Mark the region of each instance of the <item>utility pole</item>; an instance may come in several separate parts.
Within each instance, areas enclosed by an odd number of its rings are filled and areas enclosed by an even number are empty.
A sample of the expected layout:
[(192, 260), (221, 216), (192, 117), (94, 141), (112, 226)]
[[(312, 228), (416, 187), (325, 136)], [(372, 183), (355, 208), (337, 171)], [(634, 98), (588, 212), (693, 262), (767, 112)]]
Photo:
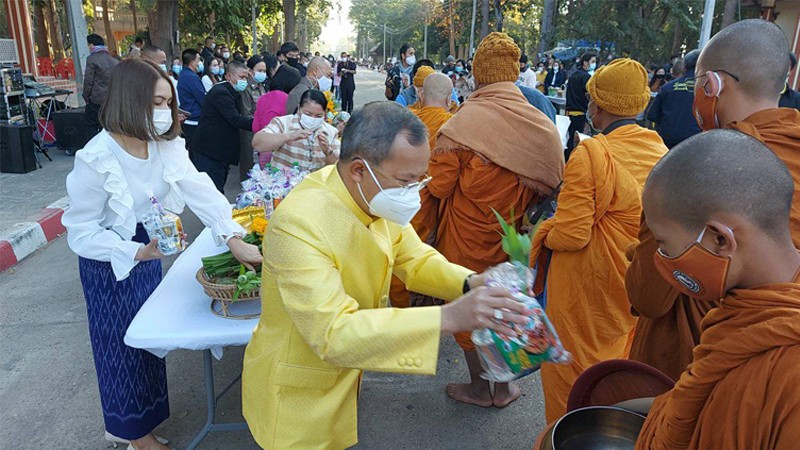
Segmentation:
[(476, 14), (477, 0), (473, 0), (473, 5), (471, 23), (471, 30), (468, 57), (472, 57), (474, 50), (474, 40), (476, 21)]
[(704, 47), (710, 38), (713, 20), (715, 4), (715, 0), (706, 0), (702, 23), (700, 36), (698, 48), (701, 49)]
[(383, 44), (382, 42), (383, 48), (383, 60), (382, 64), (386, 64), (387, 62), (386, 49), (386, 25), (384, 22), (383, 27)]
[(252, 55), (256, 55), (258, 52), (257, 29), (256, 28), (256, 5), (254, 0), (252, 4), (251, 10), (252, 20), (251, 24), (252, 30), (252, 45), (251, 47)]
[(88, 44), (86, 40), (88, 33), (83, 8), (82, 2), (74, 1), (69, 1), (67, 9), (68, 19), (70, 27), (70, 31), (75, 72), (75, 80), (78, 90), (77, 94), (79, 105), (83, 105), (84, 101), (82, 96), (83, 80), (83, 74), (85, 67), (85, 61), (89, 54)]

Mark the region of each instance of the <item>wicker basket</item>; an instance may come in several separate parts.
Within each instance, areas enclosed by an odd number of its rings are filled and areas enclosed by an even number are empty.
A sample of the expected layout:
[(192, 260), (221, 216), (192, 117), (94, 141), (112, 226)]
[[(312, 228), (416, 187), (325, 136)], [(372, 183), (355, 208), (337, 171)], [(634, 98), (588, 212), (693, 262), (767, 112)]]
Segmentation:
[(234, 319), (250, 319), (259, 317), (261, 313), (247, 314), (233, 314), (229, 308), (231, 304), (239, 302), (256, 300), (260, 299), (260, 288), (247, 294), (242, 294), (238, 299), (233, 300), (236, 289), (236, 285), (224, 284), (216, 284), (205, 272), (201, 266), (196, 275), (196, 278), (203, 288), (205, 292), (212, 300), (210, 307), (212, 313), (220, 317)]

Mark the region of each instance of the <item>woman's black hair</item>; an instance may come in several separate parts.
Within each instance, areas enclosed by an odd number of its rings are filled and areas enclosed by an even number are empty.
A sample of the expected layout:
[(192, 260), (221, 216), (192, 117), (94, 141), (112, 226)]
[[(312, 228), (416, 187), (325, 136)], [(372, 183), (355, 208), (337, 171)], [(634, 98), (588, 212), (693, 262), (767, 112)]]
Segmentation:
[(263, 57), (263, 61), (264, 61), (268, 71), (268, 75), (272, 74), (271, 70), (277, 66), (279, 61), (278, 61), (277, 57), (269, 53), (266, 53)]
[(220, 64), (220, 68), (224, 67), (224, 63), (222, 62), (220, 58), (212, 56), (213, 57), (208, 57), (204, 59), (204, 75), (206, 75), (213, 80), (217, 82), (222, 80), (222, 77), (218, 75), (214, 75), (211, 71), (212, 67), (211, 68), (211, 63), (215, 60), (219, 60)]
[(458, 59), (456, 62), (456, 64), (461, 63), (462, 65), (462, 67), (466, 67), (467, 64), (466, 63), (463, 59)]
[(282, 91), (288, 94), (292, 89), (300, 83), (302, 77), (298, 70), (288, 65), (281, 64), (274, 76), (270, 79), (269, 90), (273, 91), (277, 90)]
[(264, 59), (259, 55), (254, 55), (248, 59), (246, 63), (248, 68), (252, 70), (253, 70), (255, 66), (259, 63), (264, 61)]
[(302, 94), (299, 104), (300, 108), (301, 107), (310, 102), (318, 103), (321, 107), (323, 111), (327, 111), (327, 105), (328, 101), (322, 91), (315, 89), (310, 89)]

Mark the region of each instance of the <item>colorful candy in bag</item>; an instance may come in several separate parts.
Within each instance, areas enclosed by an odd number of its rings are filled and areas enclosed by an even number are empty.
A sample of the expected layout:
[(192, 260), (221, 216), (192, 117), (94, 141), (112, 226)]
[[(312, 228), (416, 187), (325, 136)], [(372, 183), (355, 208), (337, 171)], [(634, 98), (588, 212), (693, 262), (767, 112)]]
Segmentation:
[(517, 301), (524, 304), (529, 312), (529, 322), (523, 326), (509, 323), (508, 325), (517, 332), (516, 336), (509, 339), (488, 329), (475, 330), (472, 334), (472, 340), (476, 345), (482, 366), (485, 371), (482, 377), (494, 382), (506, 382), (526, 376), (534, 372), (542, 362), (565, 363), (572, 357), (564, 348), (555, 330), (537, 300), (525, 294), (532, 283), (533, 277), (531, 270), (517, 263), (503, 263), (487, 271), (488, 285), (501, 286), (510, 290)]
[(187, 247), (180, 217), (175, 214), (165, 210), (151, 192), (150, 199), (152, 204), (151, 209), (142, 222), (144, 227), (147, 232), (150, 239), (158, 239), (157, 246), (159, 251), (165, 255), (172, 255), (183, 251)]

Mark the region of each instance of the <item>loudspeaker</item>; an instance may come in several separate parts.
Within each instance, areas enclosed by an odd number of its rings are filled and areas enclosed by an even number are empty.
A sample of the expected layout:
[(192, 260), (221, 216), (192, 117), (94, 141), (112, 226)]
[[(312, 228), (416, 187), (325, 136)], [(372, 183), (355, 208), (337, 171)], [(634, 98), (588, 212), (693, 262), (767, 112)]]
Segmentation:
[(0, 172), (7, 173), (25, 173), (36, 170), (36, 164), (33, 141), (33, 127), (26, 125), (14, 125), (0, 124)]
[(84, 108), (75, 108), (54, 112), (52, 116), (55, 128), (55, 133), (58, 147), (61, 149), (74, 152), (83, 148), (89, 140), (97, 134), (96, 131), (90, 129), (86, 124)]

